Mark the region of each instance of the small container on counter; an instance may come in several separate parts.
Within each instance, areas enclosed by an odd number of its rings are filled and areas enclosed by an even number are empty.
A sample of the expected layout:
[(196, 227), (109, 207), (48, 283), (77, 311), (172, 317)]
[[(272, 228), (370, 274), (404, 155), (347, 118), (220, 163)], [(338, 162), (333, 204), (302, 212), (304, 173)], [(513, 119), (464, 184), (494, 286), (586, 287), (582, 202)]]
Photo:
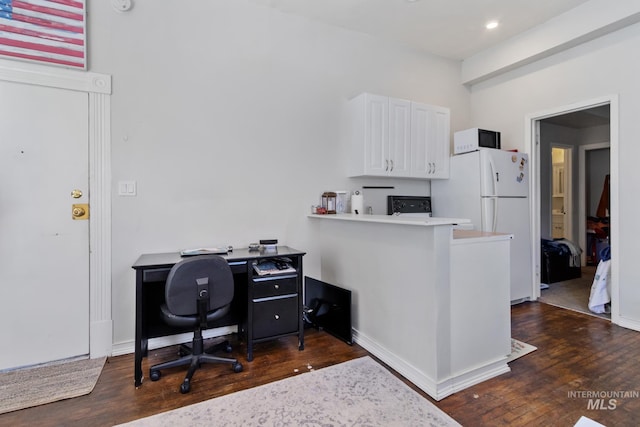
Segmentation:
[(336, 192), (329, 191), (322, 194), (322, 204), (321, 202), (322, 207), (326, 209), (326, 214), (336, 214), (337, 196)]

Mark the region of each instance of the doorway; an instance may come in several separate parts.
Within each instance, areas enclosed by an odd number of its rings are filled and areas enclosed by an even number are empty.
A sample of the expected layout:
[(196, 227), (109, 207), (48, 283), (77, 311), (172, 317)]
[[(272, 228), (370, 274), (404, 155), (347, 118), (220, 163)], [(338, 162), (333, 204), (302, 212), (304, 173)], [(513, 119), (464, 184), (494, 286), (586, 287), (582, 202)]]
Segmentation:
[(586, 248), (582, 255), (582, 265), (597, 265), (599, 258), (598, 249), (605, 243), (601, 240), (609, 240), (609, 207), (609, 200), (603, 200), (604, 193), (608, 192), (611, 163), (610, 142), (604, 142), (579, 146), (579, 161), (580, 167), (579, 182), (580, 186), (579, 215), (580, 220), (579, 227), (581, 232), (579, 236), (580, 246)]
[[(566, 239), (577, 248), (582, 251), (577, 258), (572, 258), (572, 267), (578, 267), (580, 276), (559, 274), (554, 276), (552, 287), (556, 289), (569, 288), (574, 285), (573, 293), (579, 286), (578, 298), (580, 304), (568, 308), (593, 314), (588, 309), (589, 292), (595, 269), (585, 263), (587, 227), (589, 211), (585, 201), (594, 197), (588, 193), (588, 182), (592, 174), (582, 159), (584, 148), (595, 144), (610, 144), (614, 146), (616, 142), (617, 102), (616, 96), (599, 100), (559, 108), (552, 111), (531, 115), (530, 119), (532, 170), (535, 174), (532, 184), (532, 226), (535, 286), (534, 294), (543, 301), (550, 293), (545, 289), (541, 291), (541, 268), (549, 268), (548, 255), (541, 249), (545, 239)], [(614, 301), (615, 275), (611, 274), (612, 306), (616, 307)], [(609, 161), (606, 166), (607, 171), (613, 170)], [(611, 184), (617, 183), (617, 177), (612, 177)], [(577, 279), (581, 281), (578, 287)], [(556, 304), (563, 306), (564, 302)]]

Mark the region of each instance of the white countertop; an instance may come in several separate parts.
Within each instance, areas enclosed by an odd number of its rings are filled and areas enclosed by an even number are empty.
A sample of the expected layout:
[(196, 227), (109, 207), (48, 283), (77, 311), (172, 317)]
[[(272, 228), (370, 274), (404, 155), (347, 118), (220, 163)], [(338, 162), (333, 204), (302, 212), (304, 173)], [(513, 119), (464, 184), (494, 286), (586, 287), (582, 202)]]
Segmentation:
[(439, 217), (423, 218), (389, 215), (350, 214), (309, 214), (307, 217), (328, 220), (349, 221), (374, 223), (397, 224), (405, 225), (428, 226), (451, 225), (471, 223), (469, 219), (455, 218), (443, 218)]
[(489, 232), (485, 232), (477, 230), (453, 230), (453, 239), (452, 244), (462, 244), (475, 241), (480, 242), (494, 241), (503, 240), (511, 240), (514, 235), (507, 233)]

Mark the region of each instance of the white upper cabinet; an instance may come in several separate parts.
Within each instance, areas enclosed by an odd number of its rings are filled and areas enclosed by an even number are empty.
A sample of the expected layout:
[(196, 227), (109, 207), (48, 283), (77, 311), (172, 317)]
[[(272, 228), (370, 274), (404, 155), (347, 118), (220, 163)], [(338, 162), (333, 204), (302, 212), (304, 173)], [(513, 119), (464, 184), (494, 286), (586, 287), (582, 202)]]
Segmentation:
[(388, 161), (389, 159), (388, 174), (391, 176), (406, 176), (410, 174), (411, 160), (411, 137), (410, 133), (411, 127), (411, 102), (406, 100), (389, 98), (389, 150)]
[(417, 178), (440, 179), (449, 178), (449, 163), (450, 149), (449, 145), (450, 125), (450, 114), (449, 109), (441, 107), (412, 102), (411, 109), (411, 147), (412, 153), (411, 176)]
[(348, 122), (350, 151), (349, 176), (384, 176), (427, 179), (448, 177), (449, 136), (449, 109), (416, 103), (406, 100), (364, 93), (349, 101), (349, 113)]

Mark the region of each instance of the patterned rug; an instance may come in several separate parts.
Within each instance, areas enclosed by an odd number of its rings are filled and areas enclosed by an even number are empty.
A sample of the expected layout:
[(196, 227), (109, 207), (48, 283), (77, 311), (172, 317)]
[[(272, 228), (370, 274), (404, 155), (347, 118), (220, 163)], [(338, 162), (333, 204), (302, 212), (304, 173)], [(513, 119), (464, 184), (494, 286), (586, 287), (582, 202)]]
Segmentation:
[(52, 363), (35, 367), (14, 370), (0, 373), (0, 414), (88, 394), (92, 391), (102, 371), (106, 358), (102, 358)]
[(413, 390), (368, 356), (302, 374), (272, 383), (242, 391), (120, 425), (130, 427), (157, 426), (256, 426), (386, 426), (460, 426), (457, 422)]

